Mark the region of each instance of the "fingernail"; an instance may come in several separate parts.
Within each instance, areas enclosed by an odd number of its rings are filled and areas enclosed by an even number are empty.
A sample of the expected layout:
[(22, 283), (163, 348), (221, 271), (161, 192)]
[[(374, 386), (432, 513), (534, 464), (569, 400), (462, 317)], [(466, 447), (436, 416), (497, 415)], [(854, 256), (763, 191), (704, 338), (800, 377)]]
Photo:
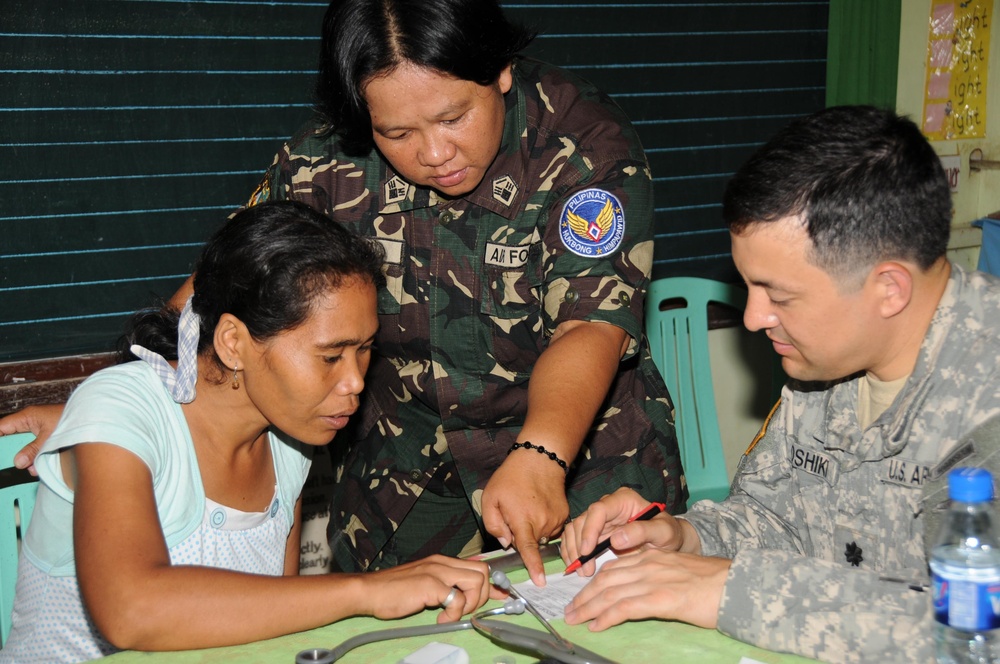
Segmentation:
[(20, 469), (24, 469), (29, 465), (29, 461), (27, 456), (22, 454), (17, 454), (14, 459), (14, 464), (16, 468)]

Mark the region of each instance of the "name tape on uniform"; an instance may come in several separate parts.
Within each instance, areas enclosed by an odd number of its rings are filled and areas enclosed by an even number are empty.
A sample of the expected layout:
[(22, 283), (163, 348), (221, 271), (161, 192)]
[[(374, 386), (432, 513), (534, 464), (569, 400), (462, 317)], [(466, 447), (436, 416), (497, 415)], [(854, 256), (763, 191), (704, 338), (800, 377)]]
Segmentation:
[(932, 478), (932, 467), (921, 464), (915, 460), (896, 457), (890, 460), (883, 481), (888, 483), (906, 486), (921, 487)]
[(386, 238), (376, 238), (383, 248), (385, 252), (385, 262), (390, 264), (397, 265), (401, 264), (403, 251), (403, 242), (398, 240), (394, 240)]
[(527, 262), (529, 253), (530, 245), (520, 245), (512, 246), (494, 243), (487, 243), (484, 260), (485, 264), (498, 267), (509, 268), (523, 267)]
[(839, 467), (835, 460), (829, 455), (818, 451), (804, 448), (797, 445), (791, 445), (790, 452), (790, 461), (793, 467), (812, 475), (818, 477), (831, 484), (835, 484), (839, 474)]

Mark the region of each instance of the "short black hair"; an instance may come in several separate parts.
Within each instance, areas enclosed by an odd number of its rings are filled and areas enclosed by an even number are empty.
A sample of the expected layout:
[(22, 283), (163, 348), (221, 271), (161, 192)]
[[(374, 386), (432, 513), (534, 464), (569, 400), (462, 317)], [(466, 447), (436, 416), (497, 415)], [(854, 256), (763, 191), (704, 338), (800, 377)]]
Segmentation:
[(373, 147), (370, 115), (362, 93), (365, 85), (375, 77), (387, 74), (406, 62), (485, 86), (494, 83), (518, 53), (531, 42), (535, 33), (507, 20), (496, 0), (333, 0), (328, 7), (323, 23), (318, 78), (316, 88), (316, 108), (330, 128), (340, 136), (343, 148), (351, 155), (367, 154)]
[(724, 193), (723, 217), (731, 232), (738, 235), (755, 225), (801, 214), (813, 246), (811, 261), (831, 274), (842, 277), (857, 276), (882, 260), (911, 260), (925, 270), (946, 253), (953, 208), (949, 187), (940, 159), (914, 122), (891, 111), (868, 106), (837, 106), (793, 121), (753, 154), (729, 182)]
[[(192, 309), (200, 318), (199, 355), (213, 346), (215, 328), (223, 313), (231, 313), (243, 322), (254, 339), (264, 341), (303, 323), (310, 314), (316, 297), (356, 278), (380, 288), (384, 283), (383, 267), (384, 253), (377, 241), (359, 236), (307, 205), (294, 201), (273, 201), (243, 209), (226, 222), (207, 242), (196, 265)], [(119, 359), (123, 361), (136, 359), (128, 349), (133, 344), (139, 344), (169, 360), (177, 359), (177, 328), (179, 312), (174, 309), (157, 307), (138, 312), (129, 321), (125, 335), (118, 342)]]

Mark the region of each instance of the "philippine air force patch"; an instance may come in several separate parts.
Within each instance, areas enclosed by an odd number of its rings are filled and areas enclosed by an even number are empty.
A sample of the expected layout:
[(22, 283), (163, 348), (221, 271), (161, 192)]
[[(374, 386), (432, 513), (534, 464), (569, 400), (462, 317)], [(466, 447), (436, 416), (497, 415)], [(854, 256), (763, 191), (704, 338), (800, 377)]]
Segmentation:
[(603, 190), (591, 188), (578, 192), (567, 201), (563, 209), (560, 220), (560, 236), (565, 247), (573, 253), (585, 257), (605, 256), (614, 252), (620, 247), (624, 236), (625, 222), (623, 210), (619, 200), (613, 195)]

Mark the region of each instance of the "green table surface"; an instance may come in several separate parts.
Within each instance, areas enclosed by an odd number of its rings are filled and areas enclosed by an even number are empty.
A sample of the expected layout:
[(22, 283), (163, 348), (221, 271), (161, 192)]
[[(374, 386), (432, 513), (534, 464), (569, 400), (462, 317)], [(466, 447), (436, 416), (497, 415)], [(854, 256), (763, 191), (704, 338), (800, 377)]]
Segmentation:
[[(738, 664), (743, 656), (768, 664), (797, 664), (815, 661), (801, 657), (762, 650), (727, 637), (719, 632), (679, 623), (652, 620), (626, 623), (598, 633), (591, 633), (585, 625), (569, 626), (557, 619), (552, 625), (566, 639), (621, 664), (658, 662), (712, 664)], [(187, 651), (150, 653), (127, 651), (106, 658), (109, 664), (212, 663), (239, 662), (243, 664), (293, 664), (298, 651), (316, 648), (331, 648), (356, 635), (387, 628), (434, 624), (438, 611), (427, 611), (401, 620), (386, 621), (365, 617), (351, 618), (313, 630), (238, 646)], [(467, 650), (471, 664), (492, 664), (496, 661), (517, 664), (532, 664), (540, 659), (536, 656), (508, 649), (471, 630), (393, 640), (365, 645), (351, 651), (338, 661), (347, 664), (395, 664), (409, 654), (432, 642), (453, 644)], [(533, 617), (525, 614), (518, 616), (499, 616), (496, 620), (515, 622), (533, 628), (544, 629)], [(519, 570), (508, 575), (514, 583), (527, 580), (526, 572)], [(545, 566), (549, 574), (561, 569), (561, 562), (555, 561)], [(485, 608), (502, 605), (500, 601), (490, 601)]]

